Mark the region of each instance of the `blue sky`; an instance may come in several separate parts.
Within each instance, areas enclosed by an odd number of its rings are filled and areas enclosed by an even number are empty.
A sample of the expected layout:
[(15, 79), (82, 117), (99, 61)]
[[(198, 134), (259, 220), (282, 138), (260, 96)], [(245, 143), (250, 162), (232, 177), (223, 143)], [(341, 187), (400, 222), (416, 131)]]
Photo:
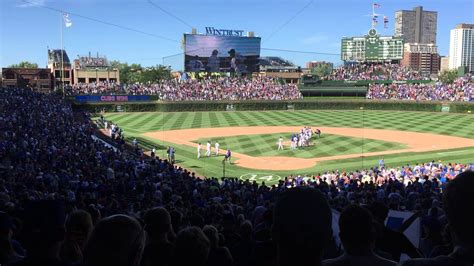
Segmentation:
[[(6, 66), (24, 60), (32, 61), (42, 66), (47, 65), (47, 47), (60, 48), (60, 13), (39, 7), (44, 6), (55, 8), (139, 30), (155, 35), (163, 36), (176, 41), (170, 41), (90, 21), (70, 14), (73, 26), (64, 30), (64, 45), (71, 59), (88, 53), (106, 55), (109, 60), (118, 60), (131, 63), (140, 63), (146, 66), (164, 63), (180, 70), (183, 59), (183, 55), (169, 56), (183, 52), (180, 42), (183, 32), (190, 32), (191, 28), (153, 6), (146, 0), (26, 0), (33, 4), (27, 4), (21, 0), (0, 0), (1, 55), (0, 66)], [(340, 53), (340, 39), (344, 36), (357, 36), (365, 34), (370, 26), (370, 19), (367, 15), (371, 12), (371, 0), (226, 0), (152, 0), (158, 5), (192, 25), (200, 32), (204, 32), (206, 26), (228, 29), (240, 29), (246, 31), (253, 31), (262, 38), (262, 48), (267, 48), (334, 53)], [(474, 23), (474, 0), (381, 0), (376, 2), (382, 6), (377, 12), (388, 16), (390, 22), (387, 29), (383, 29), (383, 23), (379, 23), (378, 30), (382, 35), (392, 35), (394, 28), (394, 14), (396, 10), (407, 9), (420, 5), (426, 10), (438, 11), (438, 28), (437, 43), (441, 55), (447, 55), (449, 50), (449, 31), (458, 23)], [(262, 50), (262, 55), (272, 55), (281, 56), (301, 66), (306, 62), (312, 60), (325, 60), (340, 63), (339, 56), (279, 52)], [(285, 26), (281, 27), (285, 22), (301, 10), (304, 6), (308, 7)], [(278, 32), (267, 38), (280, 27)]]

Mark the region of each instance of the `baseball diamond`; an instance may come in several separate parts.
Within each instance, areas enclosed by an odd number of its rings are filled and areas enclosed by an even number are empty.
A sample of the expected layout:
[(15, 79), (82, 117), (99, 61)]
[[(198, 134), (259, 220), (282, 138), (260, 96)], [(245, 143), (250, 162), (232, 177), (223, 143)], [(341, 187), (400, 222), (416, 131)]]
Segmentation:
[(226, 1), (226, 6), (213, 1), (117, 1), (1, 0), (2, 44), (0, 95), (0, 266), (110, 266), (330, 266), (353, 265), (384, 266), (435, 266), (474, 265), (474, 47), (473, 0), (441, 1), (418, 0), (414, 1)]
[[(172, 146), (176, 148), (176, 159), (178, 164), (194, 171), (201, 176), (222, 177), (222, 156), (196, 159), (196, 147), (198, 142), (205, 143), (210, 140), (213, 146), (216, 140), (220, 143), (221, 153), (229, 147), (233, 153), (233, 164), (226, 166), (226, 177), (243, 177), (247, 174), (272, 174), (281, 176), (296, 175), (313, 175), (321, 172), (338, 169), (342, 171), (376, 166), (382, 157), (387, 165), (396, 167), (415, 162), (422, 162), (434, 160), (468, 162), (474, 161), (474, 118), (467, 114), (449, 114), (395, 111), (369, 111), (365, 110), (351, 111), (325, 110), (321, 111), (247, 111), (233, 112), (125, 113), (109, 113), (104, 116), (123, 128), (128, 140), (137, 138), (140, 145), (147, 151), (155, 147), (158, 155), (165, 155), (165, 147)], [(276, 142), (280, 136), (288, 139), (291, 134), (304, 126), (322, 129), (322, 138), (313, 137), (314, 145), (291, 152), (287, 144), (284, 151), (278, 151)], [(267, 185), (278, 181), (269, 179)], [(236, 132), (244, 127), (246, 131)], [(191, 131), (181, 131), (187, 129), (196, 129)]]

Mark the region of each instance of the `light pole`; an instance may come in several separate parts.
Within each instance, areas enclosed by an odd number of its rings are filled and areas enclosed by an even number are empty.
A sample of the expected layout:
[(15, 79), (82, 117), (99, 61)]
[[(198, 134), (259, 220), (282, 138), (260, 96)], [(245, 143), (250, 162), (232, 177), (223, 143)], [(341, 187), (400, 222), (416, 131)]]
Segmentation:
[(225, 164), (226, 160), (225, 157), (222, 161), (223, 169), (223, 177), (224, 179), (226, 175), (225, 174)]

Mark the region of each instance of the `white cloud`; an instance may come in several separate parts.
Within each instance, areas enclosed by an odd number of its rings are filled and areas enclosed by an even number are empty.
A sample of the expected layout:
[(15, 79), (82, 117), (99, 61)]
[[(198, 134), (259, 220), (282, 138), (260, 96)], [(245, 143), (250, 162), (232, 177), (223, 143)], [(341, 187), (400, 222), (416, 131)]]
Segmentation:
[(303, 45), (304, 44), (306, 45), (315, 44), (321, 43), (329, 40), (328, 36), (324, 35), (316, 35), (318, 36), (314, 36), (308, 37), (306, 38), (301, 41)]
[(33, 7), (44, 6), (46, 0), (18, 0), (18, 4), (17, 7), (22, 8), (29, 8)]

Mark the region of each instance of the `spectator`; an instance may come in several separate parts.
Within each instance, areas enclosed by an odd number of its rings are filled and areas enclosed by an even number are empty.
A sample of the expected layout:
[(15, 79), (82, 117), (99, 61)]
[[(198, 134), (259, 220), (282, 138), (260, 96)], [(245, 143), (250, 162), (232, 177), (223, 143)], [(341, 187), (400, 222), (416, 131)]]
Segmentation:
[(369, 86), (366, 97), (367, 99), (384, 100), (401, 100), (424, 101), (468, 101), (466, 102), (474, 101), (474, 85), (464, 78), (460, 78), (452, 84), (444, 84), (440, 83), (432, 84), (409, 84), (407, 83), (403, 84), (393, 83), (388, 85), (386, 84), (373, 84)]
[(443, 198), (444, 207), (455, 246), (453, 252), (447, 256), (440, 256), (435, 258), (425, 259), (416, 259), (407, 261), (401, 265), (405, 266), (420, 266), (424, 265), (437, 266), (465, 266), (474, 264), (474, 229), (472, 225), (474, 224), (474, 216), (470, 214), (474, 213), (474, 172), (469, 171), (460, 174), (453, 180), (448, 183)]
[(303, 98), (296, 84), (281, 84), (275, 79), (267, 77), (256, 77), (251, 79), (243, 78), (220, 77), (220, 78), (197, 80), (199, 79), (188, 79), (183, 81), (173, 80), (162, 80), (154, 84), (132, 84), (127, 86), (114, 83), (105, 82), (91, 83), (81, 83), (75, 84), (66, 88), (66, 94), (71, 95), (90, 94), (112, 94), (147, 95), (158, 95), (162, 100), (169, 101), (194, 101), (217, 100), (291, 100)]
[(125, 215), (114, 215), (100, 221), (95, 227), (86, 246), (84, 260), (84, 266), (100, 266), (104, 265), (127, 266), (136, 266), (140, 265), (142, 253), (144, 248), (145, 234), (141, 225), (135, 219)]
[(175, 242), (174, 265), (179, 266), (185, 266), (189, 265), (202, 266), (206, 265), (210, 250), (210, 244), (209, 240), (200, 228), (196, 227), (189, 227), (181, 230), (178, 234)]
[(13, 265), (20, 266), (52, 266), (71, 265), (60, 261), (59, 254), (61, 243), (64, 239), (65, 233), (65, 210), (63, 202), (52, 200), (41, 200), (28, 202), (25, 208), (25, 212), (23, 232), (23, 242), (27, 251), (27, 255), (23, 260)]
[(252, 262), (252, 258), (254, 254), (255, 245), (255, 241), (254, 241), (252, 236), (253, 228), (251, 222), (245, 219), (240, 225), (239, 230), (240, 236), (240, 240), (232, 248), (232, 255), (234, 259), (234, 264), (237, 266), (250, 266)]
[(372, 216), (369, 211), (357, 205), (350, 205), (344, 209), (339, 218), (339, 227), (340, 231), (339, 235), (345, 250), (345, 254), (337, 258), (324, 261), (323, 266), (336, 266), (351, 265), (356, 266), (360, 265), (383, 266), (396, 266), (395, 262), (384, 259), (376, 255), (373, 250), (374, 248), (376, 232), (373, 224), (374, 222)]
[(144, 219), (146, 225), (145, 229), (148, 235), (148, 242), (143, 253), (142, 266), (160, 265), (167, 266), (171, 265), (172, 263), (173, 246), (170, 240), (170, 235), (172, 240), (174, 239), (170, 215), (166, 209), (161, 207), (157, 207), (149, 210), (146, 213)]
[(219, 246), (219, 239), (218, 230), (214, 226), (210, 225), (205, 225), (202, 232), (206, 235), (210, 242), (210, 249), (209, 256), (207, 262), (207, 266), (216, 266), (223, 265), (221, 266), (229, 265), (229, 266), (233, 265), (233, 259), (227, 247)]
[(90, 233), (93, 227), (92, 219), (89, 213), (85, 211), (81, 210), (77, 210), (70, 214), (66, 221), (66, 234), (65, 241), (61, 244), (60, 257), (62, 261), (70, 263), (78, 264), (82, 263), (83, 257), (83, 252)]
[(290, 265), (296, 266), (311, 265), (321, 265), (324, 248), (330, 241), (332, 234), (331, 222), (332, 216), (328, 203), (321, 193), (311, 188), (306, 188), (298, 187), (281, 194), (278, 198), (275, 206), (273, 230), (273, 237), (278, 249), (277, 260), (277, 265), (281, 266)]
[(412, 70), (407, 67), (403, 66), (399, 64), (386, 63), (382, 63), (378, 64), (359, 64), (347, 65), (333, 70), (331, 74), (321, 79), (326, 80), (348, 80), (352, 81), (363, 80), (425, 80), (429, 79), (429, 76), (423, 76), (417, 71)]

